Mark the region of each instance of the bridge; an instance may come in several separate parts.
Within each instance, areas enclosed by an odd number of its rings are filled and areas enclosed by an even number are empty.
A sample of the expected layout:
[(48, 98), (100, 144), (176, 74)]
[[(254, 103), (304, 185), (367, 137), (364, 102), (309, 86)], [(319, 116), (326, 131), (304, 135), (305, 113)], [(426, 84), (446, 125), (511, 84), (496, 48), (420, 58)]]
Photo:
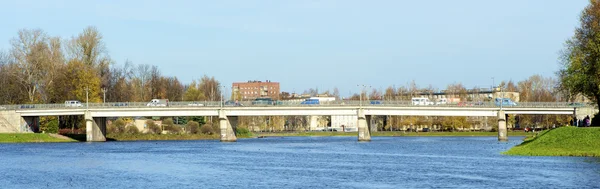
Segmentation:
[[(499, 107), (494, 104), (468, 103), (449, 105), (414, 105), (410, 102), (398, 101), (389, 101), (364, 104), (360, 101), (337, 101), (313, 105), (305, 105), (298, 103), (291, 103), (260, 105), (253, 105), (247, 102), (242, 105), (227, 105), (220, 102), (172, 102), (167, 106), (149, 106), (145, 103), (139, 102), (97, 103), (91, 103), (78, 107), (67, 107), (63, 104), (4, 105), (0, 107), (0, 126), (16, 128), (39, 125), (39, 116), (83, 115), (86, 122), (87, 141), (105, 141), (107, 118), (112, 117), (143, 117), (156, 116), (160, 117), (177, 116), (218, 116), (221, 134), (221, 141), (237, 141), (234, 130), (239, 116), (291, 116), (295, 115), (306, 116), (342, 116), (346, 115), (357, 116), (358, 141), (370, 141), (370, 120), (372, 116), (384, 116), (388, 115), (407, 116), (481, 116), (498, 118), (498, 140), (503, 141), (508, 140), (505, 114), (553, 114), (577, 116), (582, 109), (590, 110), (595, 108), (590, 106), (580, 106), (576, 107), (567, 103), (545, 102), (524, 102), (514, 106)], [(16, 129), (12, 129), (7, 132), (23, 132)]]

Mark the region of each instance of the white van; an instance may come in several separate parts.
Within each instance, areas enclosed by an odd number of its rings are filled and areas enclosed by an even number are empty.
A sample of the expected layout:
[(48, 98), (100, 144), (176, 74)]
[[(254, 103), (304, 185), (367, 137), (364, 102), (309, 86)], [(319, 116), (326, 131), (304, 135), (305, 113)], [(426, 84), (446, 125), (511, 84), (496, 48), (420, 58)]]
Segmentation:
[(432, 105), (435, 103), (428, 100), (430, 99), (426, 98), (412, 98), (412, 105)]
[(70, 101), (65, 101), (65, 107), (82, 107), (82, 105), (80, 101), (72, 100), (68, 100)]
[(436, 101), (436, 105), (443, 105), (448, 104), (448, 99), (444, 98), (441, 98)]
[(147, 106), (168, 106), (168, 99), (152, 99), (148, 104), (147, 102)]

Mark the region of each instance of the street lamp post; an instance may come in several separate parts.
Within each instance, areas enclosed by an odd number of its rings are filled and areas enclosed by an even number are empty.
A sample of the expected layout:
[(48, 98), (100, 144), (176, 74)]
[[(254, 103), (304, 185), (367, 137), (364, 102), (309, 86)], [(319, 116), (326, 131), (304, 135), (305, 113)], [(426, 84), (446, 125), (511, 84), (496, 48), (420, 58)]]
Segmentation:
[(372, 86), (362, 85), (357, 85), (357, 87), (361, 87), (361, 89), (359, 95), (359, 107), (362, 108), (362, 94), (365, 88), (368, 87), (370, 88)]
[(223, 89), (221, 92), (221, 107), (225, 106), (224, 105), (224, 93), (226, 89), (224, 85), (220, 87), (224, 88)]
[(106, 99), (106, 95), (107, 89), (106, 88), (102, 88), (101, 90), (103, 93), (103, 103), (105, 103)]
[(89, 91), (89, 87), (86, 86), (85, 88), (86, 94), (86, 109), (89, 109), (89, 94), (88, 96)]

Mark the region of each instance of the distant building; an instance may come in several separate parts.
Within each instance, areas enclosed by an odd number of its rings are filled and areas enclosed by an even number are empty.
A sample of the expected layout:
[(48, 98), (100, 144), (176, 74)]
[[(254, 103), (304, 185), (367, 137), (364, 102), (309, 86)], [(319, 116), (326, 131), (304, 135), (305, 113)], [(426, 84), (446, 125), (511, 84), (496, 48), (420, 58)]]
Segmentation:
[(233, 99), (240, 100), (252, 100), (258, 98), (265, 97), (269, 97), (275, 100), (278, 100), (280, 95), (280, 86), (279, 82), (271, 82), (269, 79), (264, 82), (260, 81), (255, 81), (241, 82), (234, 82), (232, 85), (232, 95)]

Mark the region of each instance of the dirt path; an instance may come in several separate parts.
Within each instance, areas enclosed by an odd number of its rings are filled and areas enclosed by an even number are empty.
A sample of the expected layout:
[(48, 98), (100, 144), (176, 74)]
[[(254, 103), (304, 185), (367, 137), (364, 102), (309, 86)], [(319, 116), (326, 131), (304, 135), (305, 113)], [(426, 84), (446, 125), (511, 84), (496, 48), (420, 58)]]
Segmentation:
[(62, 135), (49, 133), (49, 136), (61, 139), (68, 140), (74, 140), (70, 138)]

